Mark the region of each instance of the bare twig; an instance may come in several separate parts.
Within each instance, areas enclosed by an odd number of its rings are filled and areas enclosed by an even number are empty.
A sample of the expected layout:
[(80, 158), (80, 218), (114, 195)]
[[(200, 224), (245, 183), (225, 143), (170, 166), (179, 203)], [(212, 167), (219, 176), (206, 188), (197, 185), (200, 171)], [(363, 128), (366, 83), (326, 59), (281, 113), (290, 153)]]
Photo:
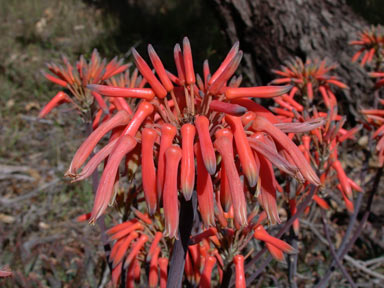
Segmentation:
[(109, 281), (110, 277), (109, 277), (111, 272), (110, 271), (108, 267), (105, 267), (101, 281), (100, 286), (99, 284), (98, 288), (102, 288), (106, 287)]
[(21, 115), (20, 117), (22, 120), (31, 121), (47, 124), (52, 125), (55, 123), (51, 120), (47, 119), (43, 119), (36, 117), (25, 115)]
[(368, 260), (363, 262), (365, 266), (369, 266), (382, 262), (384, 262), (384, 256), (382, 256), (380, 257)]
[(0, 198), (0, 204), (6, 206), (7, 206), (20, 203), (20, 202), (34, 197), (39, 195), (42, 191), (47, 189), (51, 187), (51, 186), (55, 186), (59, 181), (58, 177), (50, 182), (46, 183), (39, 187), (26, 194), (17, 197), (9, 198)]
[[(356, 199), (355, 211), (351, 217), (347, 230), (341, 245), (336, 254), (339, 259), (343, 259), (344, 255), (346, 255), (349, 250), (354, 244), (361, 232), (364, 225), (368, 218), (373, 200), (373, 198), (378, 189), (380, 180), (383, 172), (383, 166), (377, 170), (374, 181), (373, 186), (370, 192), (369, 197), (365, 211), (363, 217), (353, 235), (349, 241), (349, 237), (356, 221), (358, 212), (361, 204), (362, 198), (362, 193), (359, 193), (357, 200)], [(333, 271), (334, 266), (336, 263), (335, 258), (331, 264), (323, 278), (321, 280), (314, 288), (321, 288), (326, 287), (328, 281)], [(366, 160), (370, 158), (367, 156)]]
[[(296, 254), (289, 254), (286, 256), (288, 261), (288, 277), (289, 287), (293, 288), (297, 288), (297, 271), (298, 257), (298, 253), (294, 253)], [(297, 250), (298, 250), (298, 238), (293, 229), (293, 227), (290, 227), (290, 231), (289, 235), (288, 242), (291, 246)], [(292, 215), (289, 214), (290, 218)]]
[(382, 281), (384, 281), (384, 275), (381, 273), (376, 272), (370, 269), (364, 265), (359, 261), (355, 259), (348, 255), (345, 255), (344, 258), (350, 263), (358, 269), (371, 276), (381, 280)]
[[(347, 254), (348, 255), (344, 255), (344, 260), (348, 261), (352, 265), (361, 270), (367, 274), (379, 279), (383, 280), (384, 276), (384, 275), (378, 273), (367, 267), (368, 266), (372, 265), (377, 262), (384, 261), (384, 257), (380, 257), (376, 258), (366, 261), (360, 261), (353, 258)], [(325, 239), (312, 223), (310, 223), (306, 220), (302, 220), (303, 227), (310, 229), (322, 243), (328, 246), (329, 246), (329, 242)], [(359, 286), (361, 286), (360, 283)]]
[(324, 233), (328, 242), (328, 245), (330, 249), (332, 255), (337, 265), (344, 276), (350, 284), (352, 288), (358, 288), (349, 274), (346, 270), (341, 261), (336, 254), (335, 248), (332, 243), (332, 241), (330, 237), (328, 226), (324, 210), (321, 210), (322, 219), (323, 223)]

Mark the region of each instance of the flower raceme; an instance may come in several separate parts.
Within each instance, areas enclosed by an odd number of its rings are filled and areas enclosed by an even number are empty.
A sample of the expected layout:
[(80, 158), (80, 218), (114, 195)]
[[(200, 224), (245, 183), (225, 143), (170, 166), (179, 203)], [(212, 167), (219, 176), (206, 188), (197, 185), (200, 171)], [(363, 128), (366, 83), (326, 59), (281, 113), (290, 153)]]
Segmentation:
[[(383, 138), (384, 132), (384, 110), (382, 109), (363, 109), (361, 111), (367, 120), (369, 124), (370, 124), (375, 127), (376, 127), (376, 131), (373, 133), (372, 137), (378, 139), (377, 141), (376, 148), (378, 155), (379, 165), (383, 167), (384, 161), (384, 136)], [(383, 105), (384, 105), (384, 101), (383, 99), (379, 99), (379, 103)]]
[[(134, 282), (141, 283), (141, 275), (144, 275), (145, 264), (149, 264), (149, 276), (148, 281), (149, 287), (158, 287), (160, 282), (160, 287), (164, 287), (167, 279), (167, 271), (169, 252), (163, 235), (155, 221), (151, 220), (147, 214), (143, 214), (135, 209), (134, 211), (136, 218), (114, 226), (107, 231), (109, 237), (109, 241), (114, 243), (113, 247), (110, 254), (110, 260), (112, 264), (112, 282), (116, 288), (120, 280), (121, 273), (127, 269), (127, 273), (126, 282), (129, 287), (134, 287)], [(140, 272), (136, 274), (130, 275), (129, 271), (134, 268)]]
[[(331, 85), (341, 88), (347, 87), (334, 76), (327, 75), (337, 66), (333, 65), (327, 66), (325, 61), (309, 60), (305, 63), (298, 59), (291, 61), (280, 70), (273, 71), (279, 76), (284, 78), (278, 78), (271, 83), (290, 83), (294, 86), (290, 93), (274, 98), (277, 107), (271, 108), (283, 123), (278, 123), (274, 126), (288, 133), (289, 137), (299, 143), (299, 147), (307, 161), (312, 163), (316, 170), (321, 181), (321, 185), (335, 187), (335, 183), (330, 183), (331, 173), (336, 174), (345, 204), (349, 211), (353, 211), (352, 190), (361, 191), (360, 187), (351, 179), (347, 176), (338, 158), (338, 146), (347, 139), (352, 139), (361, 126), (356, 127), (349, 130), (344, 129), (345, 118), (337, 114), (337, 100), (331, 89)], [(286, 184), (286, 191), (290, 199), (291, 212), (296, 210), (296, 194), (289, 190)], [(325, 209), (329, 209), (329, 205), (319, 195), (315, 195), (313, 199), (317, 204)], [(317, 111), (321, 106), (313, 104), (322, 101), (325, 105), (325, 112)], [(295, 126), (305, 134), (294, 136), (291, 132), (295, 132)], [(302, 156), (290, 155), (291, 162)], [(321, 95), (320, 100), (315, 99), (316, 95)], [(298, 232), (298, 220), (295, 225)], [(293, 96), (298, 95), (297, 102)], [(311, 129), (304, 131), (306, 126)], [(297, 187), (297, 191), (300, 191), (301, 187)]]
[[(291, 115), (293, 110), (300, 112), (303, 112), (303, 104), (311, 105), (313, 101), (318, 104), (317, 94), (321, 95), (323, 104), (329, 109), (334, 109), (337, 105), (337, 100), (330, 86), (335, 86), (342, 89), (349, 88), (336, 77), (328, 74), (338, 66), (334, 64), (327, 64), (326, 60), (314, 59), (316, 60), (308, 59), (305, 63), (299, 58), (295, 58), (286, 62), (286, 65), (282, 66), (280, 70), (272, 70), (279, 77), (271, 82), (273, 84), (289, 84), (294, 85), (290, 92), (291, 93), (274, 98), (275, 102), (287, 110), (285, 112), (279, 109), (273, 108), (271, 109), (278, 114)], [(303, 98), (305, 103), (299, 103), (294, 98), (296, 94), (300, 102)]]
[[(195, 286), (200, 285), (206, 287), (205, 283), (211, 281), (212, 266), (219, 276), (219, 284), (221, 284), (223, 272), (228, 265), (235, 264), (236, 282), (238, 284), (245, 280), (244, 269), (244, 257), (240, 254), (242, 249), (253, 239), (263, 242), (273, 257), (273, 258), (280, 262), (284, 262), (284, 253), (293, 254), (298, 252), (292, 246), (281, 240), (270, 235), (263, 226), (263, 222), (268, 218), (265, 212), (258, 213), (254, 209), (247, 217), (249, 223), (245, 229), (236, 232), (233, 227), (222, 227), (218, 226), (217, 228), (212, 227), (192, 236), (191, 238), (185, 265), (185, 275), (189, 282)], [(231, 215), (227, 215), (227, 219), (231, 220)], [(210, 257), (215, 257), (217, 261), (213, 261)]]
[(107, 82), (105, 81), (113, 76), (123, 72), (129, 68), (130, 64), (122, 64), (122, 60), (115, 58), (108, 63), (106, 63), (106, 59), (101, 59), (96, 49), (95, 49), (92, 54), (90, 61), (88, 63), (82, 55), (79, 61), (77, 61), (75, 67), (71, 65), (66, 57), (63, 57), (64, 68), (63, 66), (52, 63), (46, 64), (51, 74), (44, 72), (43, 75), (50, 81), (64, 88), (70, 92), (68, 94), (63, 91), (59, 91), (41, 111), (38, 117), (42, 118), (46, 116), (52, 109), (61, 104), (66, 103), (71, 103), (79, 112), (83, 113), (87, 112), (94, 103), (97, 103), (98, 108), (108, 115), (108, 105), (101, 95), (96, 91), (91, 91), (85, 87), (89, 84), (103, 84)]
[(382, 26), (373, 26), (369, 29), (365, 29), (364, 31), (360, 32), (358, 36), (360, 39), (352, 41), (348, 44), (359, 47), (361, 48), (354, 54), (352, 58), (352, 62), (354, 62), (361, 58), (360, 63), (361, 67), (372, 63), (376, 64), (380, 60), (382, 51), (381, 50), (384, 44), (384, 36), (382, 32)]
[[(185, 38), (181, 49), (180, 45), (176, 45), (174, 51), (177, 76), (166, 70), (152, 46), (148, 46), (148, 51), (154, 72), (135, 49), (132, 54), (138, 70), (149, 87), (144, 90), (133, 90), (125, 85), (117, 85), (109, 86), (92, 84), (86, 87), (104, 96), (132, 99), (132, 112), (115, 110), (115, 115), (103, 120), (77, 151), (67, 173), (70, 177), (83, 179), (92, 173), (103, 160), (107, 160), (96, 196), (91, 217), (92, 222), (105, 212), (107, 206), (114, 198), (114, 185), (118, 179), (119, 163), (124, 157), (128, 158), (134, 146), (141, 154), (141, 180), (146, 204), (150, 215), (158, 215), (164, 212), (164, 234), (171, 238), (178, 238), (179, 190), (186, 201), (190, 200), (193, 193), (197, 191), (198, 207), (205, 227), (215, 226), (217, 213), (214, 205), (219, 205), (221, 223), (225, 222), (223, 211), (233, 210), (236, 228), (247, 227), (247, 202), (256, 192), (261, 200), (260, 204), (267, 212), (269, 219), (272, 223), (279, 222), (276, 203), (276, 181), (273, 168), (265, 168), (261, 163), (260, 158), (271, 167), (277, 163), (292, 175), (301, 181), (305, 180), (316, 185), (321, 183), (300, 150), (276, 125), (280, 121), (270, 112), (250, 99), (254, 97), (277, 97), (289, 92), (290, 86), (273, 86), (240, 88), (241, 77), (233, 76), (243, 55), (237, 42), (233, 47), (217, 71), (211, 75), (210, 69), (207, 59), (204, 63), (203, 77), (195, 73), (193, 64), (192, 53), (189, 41)], [(109, 143), (97, 152), (80, 171), (99, 141), (111, 130)], [(276, 148), (269, 149), (262, 145), (257, 145), (260, 137)], [(226, 194), (220, 200), (220, 191), (226, 190)], [(227, 132), (232, 140), (221, 136)], [(269, 169), (269, 173), (265, 173), (264, 169)], [(223, 128), (226, 132), (220, 132)]]

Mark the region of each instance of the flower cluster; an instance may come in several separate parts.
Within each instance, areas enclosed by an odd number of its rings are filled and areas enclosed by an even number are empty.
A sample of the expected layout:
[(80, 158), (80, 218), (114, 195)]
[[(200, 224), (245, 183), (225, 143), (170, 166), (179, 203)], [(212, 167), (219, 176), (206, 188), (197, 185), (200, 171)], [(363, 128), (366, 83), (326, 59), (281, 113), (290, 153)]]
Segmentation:
[[(263, 225), (267, 217), (265, 211), (259, 213), (255, 210), (248, 214), (248, 225), (245, 229), (237, 230), (231, 224), (233, 221), (233, 209), (228, 213), (224, 213), (223, 217), (220, 221), (221, 225), (217, 225), (217, 228), (211, 227), (202, 232), (191, 237), (189, 249), (186, 260), (185, 275), (189, 282), (194, 286), (211, 287), (212, 273), (213, 268), (216, 266), (218, 278), (215, 284), (222, 283), (223, 277), (223, 273), (228, 270), (229, 265), (234, 264), (236, 268), (236, 275), (240, 274), (244, 275), (244, 256), (240, 254), (253, 238), (264, 243), (271, 254), (277, 261), (284, 261), (284, 253), (298, 253), (292, 246), (281, 240), (270, 235), (265, 229)], [(243, 259), (238, 264), (240, 256)]]
[(361, 56), (361, 61), (360, 63), (361, 67), (372, 63), (377, 64), (377, 62), (381, 62), (383, 57), (382, 50), (384, 43), (384, 36), (382, 33), (382, 26), (372, 26), (372, 27), (361, 32), (358, 34), (359, 39), (350, 42), (350, 46), (351, 45), (357, 46), (361, 48), (354, 54), (352, 58), (352, 62), (357, 61)]
[[(384, 161), (384, 116), (384, 110), (382, 109), (363, 109), (362, 108), (361, 113), (363, 113), (369, 124), (370, 124), (377, 128), (373, 135), (372, 134), (373, 139), (378, 139), (377, 143), (376, 148), (378, 155), (379, 165), (383, 167)], [(380, 104), (384, 105), (384, 101), (383, 99), (379, 99)]]
[[(300, 59), (296, 58), (287, 62), (287, 66), (283, 66), (281, 70), (274, 71), (278, 76), (282, 77), (271, 82), (274, 83), (290, 83), (294, 85), (290, 93), (279, 97), (275, 97), (274, 100), (278, 107), (271, 108), (283, 122), (296, 122), (321, 121), (323, 124), (307, 133), (300, 136), (291, 134), (291, 138), (295, 138), (308, 161), (312, 162), (319, 177), (323, 187), (335, 187), (330, 176), (334, 172), (337, 176), (338, 182), (337, 187), (341, 192), (346, 206), (349, 211), (353, 211), (353, 197), (352, 190), (361, 191), (361, 188), (351, 179), (346, 174), (338, 158), (338, 146), (347, 139), (352, 138), (356, 132), (360, 129), (360, 125), (348, 131), (342, 128), (345, 122), (345, 118), (337, 114), (337, 100), (335, 95), (332, 90), (332, 86), (345, 89), (348, 87), (334, 76), (328, 74), (337, 66), (332, 64), (327, 65), (325, 60), (321, 61), (317, 60), (307, 60), (304, 64)], [(284, 185), (290, 195), (290, 199), (291, 211), (294, 212), (296, 208), (296, 195), (302, 188), (298, 187), (296, 191), (290, 191), (289, 185)], [(325, 209), (329, 209), (329, 204), (316, 194), (313, 199), (317, 204)], [(324, 111), (318, 111), (319, 105), (313, 105), (313, 103), (321, 103), (321, 99), (325, 107)], [(281, 129), (285, 125), (286, 124), (278, 124)], [(297, 229), (298, 221), (295, 225)], [(298, 100), (295, 100), (295, 95)]]
[[(329, 72), (333, 70), (337, 67), (335, 64), (327, 64), (327, 60), (311, 59), (307, 59), (305, 63), (299, 58), (294, 58), (287, 61), (284, 67), (283, 65), (280, 70), (272, 70), (279, 77), (271, 82), (273, 84), (282, 84), (284, 83), (293, 85), (293, 87), (289, 94), (289, 99), (286, 94), (283, 100), (280, 96), (274, 99), (280, 105), (289, 110), (291, 107), (301, 112), (303, 111), (303, 107), (295, 101), (290, 100), (295, 97), (298, 97), (300, 103), (305, 103), (308, 110), (312, 104), (318, 104), (320, 101), (315, 93), (321, 94), (323, 104), (329, 109), (334, 109), (337, 105), (337, 100), (331, 88), (333, 85), (343, 89), (348, 87), (343, 83), (335, 75), (329, 75)], [(288, 105), (284, 105), (283, 102), (288, 102)]]
[(79, 112), (84, 113), (89, 112), (90, 107), (96, 102), (99, 108), (108, 114), (108, 107), (101, 95), (86, 88), (87, 84), (101, 84), (111, 77), (125, 71), (129, 66), (129, 64), (123, 64), (123, 59), (118, 60), (116, 57), (108, 63), (107, 63), (106, 59), (101, 59), (96, 49), (95, 49), (92, 54), (90, 61), (88, 63), (82, 55), (77, 63), (76, 61), (75, 68), (71, 65), (66, 57), (62, 58), (65, 67), (51, 63), (47, 64), (48, 69), (53, 74), (43, 72), (43, 75), (50, 81), (68, 90), (70, 95), (60, 90), (41, 111), (39, 115), (40, 119), (44, 117), (55, 107), (64, 103), (71, 103)]
[(377, 94), (379, 89), (384, 86), (384, 74), (382, 64), (384, 59), (383, 55), (384, 41), (384, 37), (381, 26), (374, 26), (360, 33), (360, 39), (349, 43), (352, 45), (362, 46), (359, 51), (356, 52), (352, 59), (353, 62), (357, 60), (363, 52), (364, 54), (361, 62), (361, 66), (374, 62), (371, 72), (368, 72), (368, 76), (375, 80), (375, 84), (373, 88), (375, 97), (373, 109), (362, 109), (361, 112), (363, 114), (369, 125), (376, 127), (378, 129), (372, 134), (373, 139), (379, 139), (377, 143), (376, 150), (378, 154), (379, 165), (382, 166), (384, 163), (384, 140), (382, 136), (383, 135), (384, 113), (382, 109), (377, 109), (377, 103), (384, 104), (383, 100), (379, 98)]
[[(159, 57), (152, 46), (148, 44), (148, 52), (154, 71), (134, 48), (132, 52), (136, 66), (142, 77), (135, 71), (131, 77), (126, 74), (109, 80), (107, 85), (89, 84), (86, 88), (110, 99), (128, 99), (129, 110), (116, 103), (109, 107), (110, 115), (94, 122), (95, 129), (77, 150), (66, 175), (77, 181), (87, 178), (97, 169), (100, 163), (104, 161), (104, 168), (96, 194), (93, 209), (89, 217), (92, 223), (105, 212), (109, 204), (113, 203), (118, 189), (121, 161), (127, 170), (132, 162), (136, 163), (131, 183), (139, 193), (143, 191), (144, 198), (136, 198), (136, 206), (142, 208), (142, 200), (147, 205), (148, 221), (130, 220), (108, 230), (115, 243), (112, 257), (115, 267), (124, 266), (132, 273), (140, 268), (139, 262), (149, 258), (154, 267), (161, 266), (159, 261), (170, 254), (172, 246), (164, 248), (157, 236), (168, 243), (179, 236), (179, 197), (184, 197), (187, 202), (196, 195), (201, 223), (198, 229), (207, 229), (213, 233), (207, 254), (202, 257), (211, 265), (202, 265), (194, 261), (186, 266), (186, 277), (192, 277), (187, 267), (208, 275), (214, 266), (213, 256), (217, 256), (216, 250), (227, 253), (223, 263), (235, 263), (235, 267), (241, 267), (239, 255), (252, 237), (265, 242), (269, 250), (280, 261), (284, 252), (293, 253), (294, 249), (282, 241), (274, 238), (267, 233), (261, 224), (264, 217), (272, 224), (280, 222), (276, 200), (276, 192), (280, 187), (275, 177), (274, 165), (285, 175), (290, 175), (302, 183), (320, 185), (320, 180), (301, 151), (286, 133), (307, 132), (322, 125), (317, 121), (298, 123), (284, 123), (265, 108), (250, 99), (254, 97), (264, 98), (284, 95), (290, 91), (291, 86), (240, 87), (241, 77), (234, 76), (243, 54), (236, 42), (216, 71), (211, 74), (208, 60), (204, 62), (203, 76), (195, 74), (190, 43), (185, 37), (182, 46), (176, 44), (174, 48), (176, 75), (165, 69)], [(99, 141), (110, 132), (108, 143), (103, 147), (86, 163)], [(264, 210), (256, 223), (252, 220), (256, 215), (253, 210), (260, 204)], [(194, 273), (193, 283), (200, 283), (198, 274)], [(146, 83), (151, 88), (143, 88)]]

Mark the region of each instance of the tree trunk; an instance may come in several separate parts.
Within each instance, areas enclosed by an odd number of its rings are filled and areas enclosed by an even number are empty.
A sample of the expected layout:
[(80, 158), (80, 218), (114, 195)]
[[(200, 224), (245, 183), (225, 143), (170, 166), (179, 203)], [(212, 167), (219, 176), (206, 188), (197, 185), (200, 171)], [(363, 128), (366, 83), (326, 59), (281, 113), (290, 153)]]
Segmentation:
[(327, 58), (331, 61), (339, 63), (339, 68), (335, 72), (350, 87), (350, 91), (344, 91), (341, 100), (356, 107), (359, 101), (370, 102), (372, 94), (367, 84), (368, 78), (362, 69), (355, 63), (351, 63), (351, 58), (357, 48), (349, 47), (348, 42), (356, 38), (358, 31), (367, 26), (365, 20), (354, 12), (347, 4), (345, 0), (282, 0), (278, 1), (262, 0), (210, 0), (217, 12), (225, 32), (231, 42), (240, 41), (240, 47), (244, 51), (245, 73), (252, 82), (258, 84), (265, 84), (274, 78), (271, 69), (277, 68), (290, 57), (297, 56), (304, 60), (309, 57), (314, 58)]

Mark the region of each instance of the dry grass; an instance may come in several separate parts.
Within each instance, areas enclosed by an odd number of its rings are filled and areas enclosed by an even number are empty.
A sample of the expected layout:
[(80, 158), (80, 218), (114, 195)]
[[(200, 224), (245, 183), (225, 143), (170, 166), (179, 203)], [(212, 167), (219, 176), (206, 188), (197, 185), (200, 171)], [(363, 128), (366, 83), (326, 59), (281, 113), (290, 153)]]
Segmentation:
[(66, 54), (72, 61), (82, 53), (90, 53), (109, 32), (113, 27), (113, 21), (106, 22), (100, 11), (76, 0), (63, 1), (55, 0), (12, 0), (0, 2), (0, 130), (0, 265), (9, 264), (15, 274), (13, 280), (1, 280), (0, 287), (95, 287), (104, 269), (99, 238), (97, 229), (74, 221), (75, 217), (90, 210), (92, 195), (90, 184), (86, 182), (75, 185), (64, 182), (63, 176), (71, 157), (83, 138), (83, 125), (75, 114), (66, 107), (54, 111), (46, 121), (37, 121), (36, 117), (40, 108), (57, 92), (59, 88), (47, 82), (40, 72), (48, 61), (60, 62), (61, 55)]

